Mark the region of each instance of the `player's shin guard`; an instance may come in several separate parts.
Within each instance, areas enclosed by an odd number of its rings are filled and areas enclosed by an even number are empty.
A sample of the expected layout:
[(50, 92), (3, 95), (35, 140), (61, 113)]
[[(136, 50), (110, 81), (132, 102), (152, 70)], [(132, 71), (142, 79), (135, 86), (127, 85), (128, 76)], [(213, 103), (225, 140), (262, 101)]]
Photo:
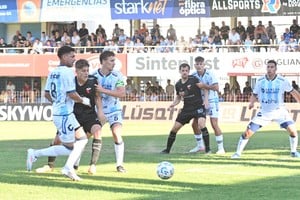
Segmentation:
[(65, 168), (69, 169), (67, 170), (72, 170), (76, 162), (80, 157), (88, 141), (89, 140), (85, 137), (86, 138), (78, 139), (74, 144), (73, 149), (70, 154), (65, 165)]
[(114, 145), (115, 149), (116, 162), (116, 166), (123, 166), (124, 154), (124, 143), (123, 141), (119, 143), (115, 143)]
[(90, 164), (91, 166), (93, 163), (95, 166), (99, 158), (101, 149), (102, 147), (102, 140), (100, 139), (93, 139), (92, 146), (92, 154)]
[(205, 150), (206, 154), (208, 152), (210, 152), (210, 142), (208, 130), (205, 126), (205, 128), (202, 128), (201, 130), (205, 146)]
[(175, 142), (176, 138), (176, 133), (171, 131), (168, 137), (167, 146), (166, 151), (169, 152), (170, 152), (171, 149), (174, 142)]

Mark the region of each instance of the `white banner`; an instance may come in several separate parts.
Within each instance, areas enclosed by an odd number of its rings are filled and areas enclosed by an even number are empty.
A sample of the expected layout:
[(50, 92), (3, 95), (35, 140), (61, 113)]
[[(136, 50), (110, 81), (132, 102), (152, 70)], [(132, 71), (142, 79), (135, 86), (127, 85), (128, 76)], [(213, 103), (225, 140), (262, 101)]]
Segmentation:
[(51, 21), (93, 21), (97, 19), (99, 20), (103, 19), (104, 20), (110, 20), (111, 18), (110, 8), (110, 4), (108, 0), (90, 1), (77, 0), (65, 1), (47, 0), (43, 0), (41, 16), (40, 21), (48, 22)]

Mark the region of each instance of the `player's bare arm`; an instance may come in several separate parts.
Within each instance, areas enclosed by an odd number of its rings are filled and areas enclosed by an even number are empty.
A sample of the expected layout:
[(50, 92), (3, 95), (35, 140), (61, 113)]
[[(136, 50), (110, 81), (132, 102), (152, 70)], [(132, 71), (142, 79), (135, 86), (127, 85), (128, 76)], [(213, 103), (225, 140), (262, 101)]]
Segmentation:
[(181, 96), (180, 95), (176, 95), (176, 97), (175, 97), (173, 102), (172, 103), (169, 107), (170, 109), (173, 108), (181, 102)]
[(258, 101), (257, 94), (252, 94), (249, 100), (249, 104), (248, 108), (251, 109), (254, 107), (254, 103)]
[(71, 92), (73, 93), (68, 93), (68, 96), (77, 103), (81, 103), (88, 106), (92, 106), (90, 104), (90, 100), (86, 97), (80, 97), (80, 95), (76, 92)]
[(126, 93), (125, 87), (124, 86), (116, 87), (116, 89), (114, 90), (110, 90), (106, 89), (101, 86), (96, 84), (95, 86), (97, 91), (98, 92), (106, 94), (110, 96), (117, 97), (117, 98), (121, 98), (125, 97)]
[(53, 101), (49, 92), (45, 92), (45, 95), (44, 95), (47, 100), (52, 103)]
[(103, 112), (102, 105), (102, 100), (99, 93), (96, 93), (95, 99), (95, 103), (97, 110), (97, 116), (102, 125), (103, 125), (106, 120), (105, 116)]

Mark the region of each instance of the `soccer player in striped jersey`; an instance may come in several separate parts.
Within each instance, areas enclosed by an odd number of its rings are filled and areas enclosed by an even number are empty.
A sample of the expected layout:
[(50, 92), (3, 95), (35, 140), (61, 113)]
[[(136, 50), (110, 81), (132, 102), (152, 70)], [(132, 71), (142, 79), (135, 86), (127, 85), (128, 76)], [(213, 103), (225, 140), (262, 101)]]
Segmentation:
[(286, 129), (289, 134), (291, 157), (300, 157), (300, 155), (297, 151), (298, 141), (298, 135), (295, 123), (292, 118), (290, 114), (284, 105), (284, 93), (289, 92), (295, 98), (298, 103), (300, 103), (300, 93), (292, 87), (288, 80), (282, 76), (276, 73), (277, 69), (277, 63), (273, 60), (269, 60), (267, 63), (267, 73), (263, 76), (258, 79), (254, 88), (252, 96), (250, 98), (249, 109), (253, 108), (256, 101), (260, 102), (260, 109), (249, 123), (245, 131), (241, 136), (238, 142), (236, 152), (232, 155), (231, 159), (239, 159), (250, 137), (257, 131), (262, 127), (268, 124), (273, 121), (278, 123), (280, 127)]
[(122, 106), (119, 99), (126, 96), (124, 78), (121, 72), (114, 70), (116, 58), (114, 52), (110, 51), (105, 51), (100, 54), (100, 58), (101, 67), (95, 72), (92, 75), (96, 76), (98, 80), (98, 85), (96, 85), (96, 90), (100, 93), (102, 100), (102, 104), (103, 112), (110, 126), (112, 133), (114, 141), (114, 145), (116, 160), (116, 167), (117, 171), (122, 173), (126, 171), (123, 165), (124, 155), (124, 142), (122, 136), (122, 123), (123, 119)]
[[(206, 113), (210, 118), (210, 122), (215, 134), (215, 137), (217, 145), (218, 150), (217, 150), (216, 154), (225, 154), (225, 152), (223, 142), (223, 135), (221, 130), (218, 124), (219, 110), (219, 94), (218, 96), (219, 86), (218, 81), (215, 76), (211, 70), (205, 69), (205, 61), (203, 57), (199, 56), (195, 58), (195, 67), (196, 71), (192, 75), (198, 78), (201, 82), (205, 84), (205, 85), (204, 89), (208, 90), (208, 95), (209, 107)], [(202, 132), (198, 129), (197, 120), (194, 120), (192, 126), (193, 126), (194, 134), (197, 143), (196, 147), (190, 150), (191, 153), (195, 153), (204, 150), (204, 148), (202, 140), (203, 139), (205, 144), (209, 144), (209, 141), (205, 141), (210, 137), (200, 133)]]
[(33, 163), (37, 160), (38, 157), (47, 156), (54, 156), (69, 155), (66, 163), (61, 172), (66, 176), (73, 180), (79, 181), (81, 179), (76, 173), (73, 167), (75, 163), (80, 157), (88, 141), (83, 129), (78, 122), (73, 112), (73, 107), (75, 102), (90, 106), (90, 100), (85, 97), (80, 97), (76, 90), (75, 81), (75, 76), (73, 70), (71, 69), (75, 60), (75, 49), (68, 46), (64, 46), (59, 49), (57, 54), (60, 60), (60, 65), (49, 74), (47, 80), (45, 88), (45, 97), (52, 103), (53, 109), (53, 121), (58, 131), (58, 136), (63, 145), (56, 145), (43, 149), (27, 149), (27, 170), (31, 172)]

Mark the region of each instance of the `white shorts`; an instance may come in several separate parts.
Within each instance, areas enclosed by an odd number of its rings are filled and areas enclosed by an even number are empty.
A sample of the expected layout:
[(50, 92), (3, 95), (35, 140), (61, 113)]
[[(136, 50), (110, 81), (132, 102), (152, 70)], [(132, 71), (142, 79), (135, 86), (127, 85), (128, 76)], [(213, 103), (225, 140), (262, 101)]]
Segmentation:
[(58, 135), (62, 143), (70, 143), (75, 142), (75, 129), (79, 128), (80, 126), (80, 125), (75, 116), (72, 112), (70, 115), (64, 116), (53, 116), (53, 121), (59, 133)]
[(294, 124), (294, 121), (291, 116), (287, 109), (283, 107), (268, 112), (264, 112), (260, 110), (256, 113), (256, 116), (250, 121), (252, 122), (259, 125), (264, 126), (274, 121), (280, 125), (284, 123), (285, 122), (293, 122)]
[(206, 111), (206, 114), (211, 118), (218, 118), (219, 116), (219, 102), (209, 102), (209, 107)]
[(106, 121), (108, 121), (110, 125), (110, 128), (113, 124), (118, 123), (122, 124), (123, 120), (122, 112), (114, 112), (114, 113), (107, 115), (106, 116)]

